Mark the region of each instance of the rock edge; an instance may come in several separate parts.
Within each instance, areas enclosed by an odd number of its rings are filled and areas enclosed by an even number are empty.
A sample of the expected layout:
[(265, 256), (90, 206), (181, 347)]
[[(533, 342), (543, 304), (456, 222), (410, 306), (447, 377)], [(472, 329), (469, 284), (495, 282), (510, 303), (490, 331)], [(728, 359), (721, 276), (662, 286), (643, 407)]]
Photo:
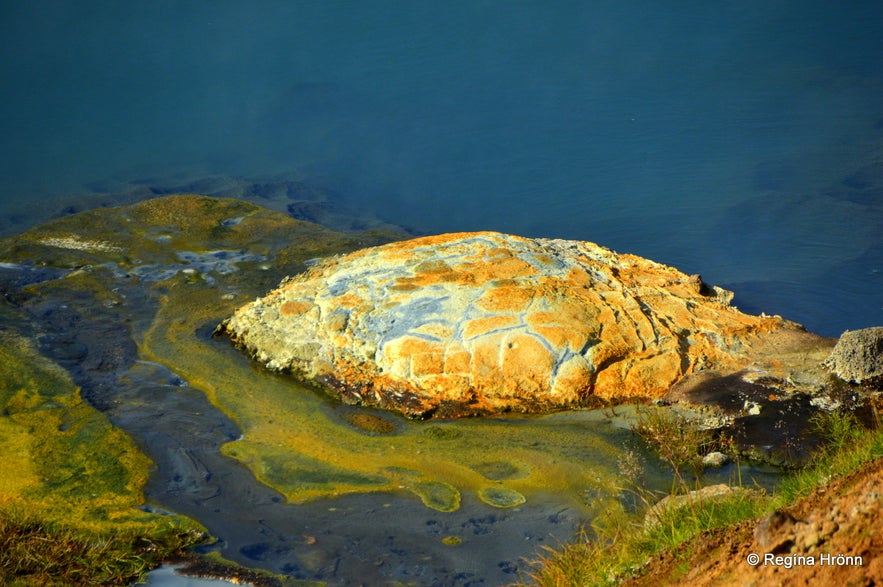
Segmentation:
[(591, 398), (660, 397), (687, 374), (710, 369), (739, 369), (751, 362), (752, 345), (768, 332), (802, 328), (778, 317), (746, 315), (730, 305), (733, 293), (705, 284), (698, 275), (687, 275), (674, 268), (633, 255), (620, 254), (591, 242), (527, 238), (492, 232), (446, 234), (396, 242), (321, 261), (302, 274), (286, 278), (275, 291), (240, 308), (218, 328), (266, 366), (321, 385), (346, 401), (394, 409), (412, 417), (473, 415), (515, 411), (540, 411), (583, 404)]

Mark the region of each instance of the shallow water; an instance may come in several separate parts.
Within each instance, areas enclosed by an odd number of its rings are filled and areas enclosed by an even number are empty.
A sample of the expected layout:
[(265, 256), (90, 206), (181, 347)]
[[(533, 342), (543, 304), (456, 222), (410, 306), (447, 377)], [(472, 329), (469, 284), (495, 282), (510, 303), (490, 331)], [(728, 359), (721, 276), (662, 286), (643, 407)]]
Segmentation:
[[(343, 405), (287, 377), (267, 372), (224, 339), (211, 336), (216, 324), (314, 254), (357, 246), (338, 235), (238, 201), (181, 196), (67, 217), (1, 244), (0, 288), (39, 336), (34, 345), (67, 370), (85, 400), (133, 438), (156, 465), (145, 490), (148, 513), (180, 513), (201, 522), (218, 542), (203, 547), (233, 561), (307, 580), (322, 580), (342, 585), (395, 581), (452, 585), (503, 584), (514, 580), (540, 548), (574, 538), (580, 526), (636, 512), (642, 502), (631, 488), (670, 489), (671, 474), (629, 431), (633, 410), (625, 407), (603, 412), (583, 410), (532, 416), (416, 422), (389, 413)], [(776, 473), (745, 467), (741, 480), (768, 488)], [(705, 482), (736, 481), (734, 467), (707, 474)], [(642, 461), (629, 478), (621, 465), (629, 455)], [(37, 269), (23, 261), (58, 269)]]
[(169, 565), (163, 565), (163, 566), (148, 573), (147, 582), (136, 584), (152, 587), (222, 587), (236, 584), (249, 586), (249, 583), (234, 583), (226, 580), (201, 578), (182, 575), (176, 572), (176, 567)]
[(85, 8), (57, 0), (5, 4), (0, 10), (0, 77), (5, 91), (0, 111), (0, 213), (6, 233), (44, 214), (83, 204), (81, 197), (139, 184), (166, 187), (211, 174), (261, 176), (291, 174), (329, 192), (336, 201), (423, 232), (492, 229), (527, 235), (585, 239), (675, 265), (737, 290), (737, 304), (747, 309), (785, 315), (825, 335), (882, 322), (883, 235), (883, 67), (883, 4), (870, 0), (838, 4), (823, 1), (757, 0), (721, 5), (693, 0), (672, 6), (652, 2), (436, 3), (263, 2), (259, 10), (244, 2), (178, 4), (164, 1), (127, 6), (96, 0)]
[[(444, 3), (263, 2), (258, 12), (251, 3), (91, 2), (86, 6), (47, 0), (0, 6), (0, 84), (0, 233), (11, 234), (54, 215), (103, 204), (141, 199), (176, 189), (229, 195), (227, 177), (296, 178), (299, 187), (279, 195), (269, 180), (246, 196), (286, 211), (297, 202), (318, 198), (322, 221), (358, 215), (368, 227), (378, 218), (422, 232), (493, 229), (526, 235), (584, 239), (672, 264), (736, 291), (736, 303), (745, 311), (779, 313), (825, 335), (883, 322), (883, 43), (883, 3), (751, 0), (722, 6), (692, 0), (674, 7), (652, 2)], [(395, 434), (363, 437), (372, 450), (401, 437), (404, 458), (417, 461), (425, 478), (416, 480), (386, 449), (387, 472), (369, 471), (353, 456), (356, 436), (346, 412), (303, 390), (319, 440), (305, 444), (308, 458), (328, 449), (333, 429), (342, 435), (336, 462), (357, 463), (346, 475), (316, 467), (287, 488), (273, 462), (248, 451), (250, 438), (279, 442), (279, 431), (255, 425), (268, 408), (256, 403), (248, 421), (234, 422), (180, 377), (211, 384), (205, 372), (173, 373), (149, 362), (117, 366), (122, 380), (90, 380), (91, 400), (136, 438), (161, 466), (147, 491), (155, 504), (210, 522), (222, 554), (244, 563), (308, 577), (353, 578), (370, 571), (405, 580), (495, 584), (513, 578), (519, 557), (572, 532), (594, 513), (590, 505), (552, 499), (517, 475), (524, 463), (497, 459), (452, 469), (456, 453), (442, 451), (447, 471), (418, 457), (420, 434), (394, 417)], [(43, 351), (70, 368), (83, 361), (146, 357), (117, 317), (53, 346), (50, 336)], [(497, 483), (528, 498), (524, 505), (499, 510), (481, 501), (482, 491)], [(623, 431), (608, 438), (581, 412), (583, 433), (600, 436), (607, 473), (614, 471)], [(564, 435), (552, 447), (560, 472), (588, 457), (592, 442), (568, 454)], [(589, 499), (617, 497), (575, 490), (589, 480), (583, 471), (556, 489)], [(481, 438), (500, 423), (463, 422), (463, 439)], [(519, 458), (538, 470), (543, 451), (522, 447)], [(456, 490), (461, 506), (449, 514), (426, 506), (452, 500)], [(344, 492), (331, 506), (321, 499), (286, 506), (307, 496)], [(133, 294), (128, 302), (138, 316), (153, 301)], [(21, 283), (49, 278), (42, 270), (16, 276)], [(504, 427), (517, 429), (543, 430), (544, 419)], [(256, 482), (254, 474), (278, 482), (285, 495)], [(107, 339), (98, 354), (82, 355), (98, 339)], [(396, 532), (383, 527), (395, 508)], [(464, 540), (458, 547), (441, 542), (450, 535)], [(160, 407), (148, 416), (145, 397)], [(157, 337), (149, 352), (163, 354)]]

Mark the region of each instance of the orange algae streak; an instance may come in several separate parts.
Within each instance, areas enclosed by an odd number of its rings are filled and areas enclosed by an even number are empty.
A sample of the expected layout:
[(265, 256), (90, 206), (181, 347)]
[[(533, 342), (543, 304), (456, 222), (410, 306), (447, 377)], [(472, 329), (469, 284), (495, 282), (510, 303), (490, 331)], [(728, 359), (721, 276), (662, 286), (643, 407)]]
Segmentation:
[(310, 303), (298, 301), (289, 301), (282, 304), (280, 311), (283, 316), (301, 314), (314, 307)]

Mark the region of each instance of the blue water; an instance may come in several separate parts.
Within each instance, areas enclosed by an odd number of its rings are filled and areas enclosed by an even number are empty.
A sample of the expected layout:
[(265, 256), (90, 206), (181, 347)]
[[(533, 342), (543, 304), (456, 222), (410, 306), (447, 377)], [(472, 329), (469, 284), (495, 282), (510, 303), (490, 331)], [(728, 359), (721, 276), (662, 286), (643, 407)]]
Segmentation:
[(736, 304), (748, 311), (778, 313), (827, 335), (883, 322), (883, 4), (879, 0), (840, 2), (819, 0), (657, 1), (321, 1), (47, 1), (31, 0), (0, 5), (0, 216), (15, 217), (23, 207), (38, 210), (85, 192), (94, 182), (226, 175), (256, 177), (291, 173), (334, 194), (342, 202), (423, 232), (492, 229), (527, 235), (585, 239), (675, 265), (737, 291)]

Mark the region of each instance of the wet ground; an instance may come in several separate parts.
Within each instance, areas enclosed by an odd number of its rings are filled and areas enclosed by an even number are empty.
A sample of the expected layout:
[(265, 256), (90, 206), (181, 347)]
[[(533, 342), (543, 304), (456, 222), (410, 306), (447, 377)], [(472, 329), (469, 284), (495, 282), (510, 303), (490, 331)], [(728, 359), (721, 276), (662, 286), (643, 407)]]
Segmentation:
[[(247, 204), (186, 198), (144, 203), (136, 208), (70, 217), (1, 243), (0, 287), (7, 303), (27, 324), (42, 353), (66, 369), (89, 402), (133, 438), (157, 465), (145, 489), (148, 510), (183, 514), (201, 522), (218, 541), (202, 548), (244, 565), (307, 580), (328, 581), (336, 585), (379, 584), (392, 581), (418, 585), (497, 585), (514, 581), (540, 549), (573, 538), (583, 523), (632, 505), (619, 464), (627, 451), (641, 453), (644, 481), (650, 489), (667, 486), (667, 472), (629, 433), (625, 407), (610, 412), (580, 411), (525, 418), (416, 423), (388, 414), (342, 405), (287, 378), (267, 373), (224, 341), (210, 337), (215, 325), (239, 304), (272, 286), (311, 257), (367, 244), (381, 237), (346, 237), (261, 211)], [(746, 468), (743, 477), (768, 486), (776, 472)], [(707, 475), (707, 483), (726, 481), (735, 471), (725, 469)]]
[[(498, 510), (466, 496), (456, 512), (439, 512), (428, 508), (412, 495), (376, 494), (349, 495), (302, 505), (289, 505), (282, 494), (257, 481), (251, 471), (237, 461), (220, 453), (220, 446), (241, 436), (236, 424), (208, 402), (204, 393), (193, 388), (162, 365), (138, 360), (136, 347), (126, 326), (125, 308), (96, 313), (91, 299), (62, 299), (40, 298), (25, 303), (30, 315), (40, 318), (41, 350), (67, 368), (89, 402), (108, 415), (112, 422), (130, 434), (157, 465), (145, 492), (151, 508), (176, 512), (199, 520), (219, 542), (204, 548), (244, 565), (261, 568), (302, 579), (327, 580), (339, 585), (375, 584), (395, 580), (423, 585), (496, 585), (514, 580), (523, 558), (533, 555), (540, 546), (570, 539), (578, 529), (583, 514), (550, 496), (548, 502), (535, 501), (510, 510)], [(129, 292), (127, 304), (150, 304)]]
[[(138, 342), (150, 327), (164, 293), (178, 281), (194, 277), (186, 269), (195, 268), (213, 280), (224, 280), (223, 259), (186, 257), (180, 265), (150, 266), (146, 262), (126, 271), (122, 264), (90, 264), (69, 260), (69, 255), (98, 253), (62, 248), (47, 264), (6, 262), (0, 267), (0, 287), (11, 306), (25, 317), (42, 353), (65, 368), (82, 391), (82, 396), (130, 435), (157, 466), (145, 490), (149, 510), (181, 513), (200, 521), (218, 541), (203, 550), (216, 551), (227, 559), (301, 579), (330, 581), (337, 585), (377, 584), (390, 581), (426, 585), (495, 585), (515, 580), (524, 558), (533, 556), (541, 546), (557, 544), (574, 536), (589, 510), (578, 496), (544, 495), (541, 486), (524, 504), (505, 508), (491, 507), (469, 491), (457, 492), (459, 506), (453, 512), (430, 508), (411, 490), (382, 487), (380, 491), (363, 491), (291, 505), (283, 494), (258, 481), (243, 462), (222, 454), (222, 446), (242, 438), (243, 429), (170, 367), (145, 359)], [(302, 390), (321, 411), (321, 416), (348, 430), (359, 424), (367, 441), (372, 438), (364, 425), (384, 418), (334, 403), (312, 391)], [(210, 339), (210, 324), (193, 333), (194, 340), (239, 357), (247, 372), (249, 363), (225, 342)], [(489, 485), (516, 474), (491, 463), (483, 474)], [(410, 424), (398, 418), (391, 426), (405, 428)], [(241, 265), (255, 262), (242, 256)]]
[(231, 585), (250, 585), (250, 583), (238, 581), (234, 582), (227, 580), (196, 577), (191, 577), (180, 573), (177, 566), (173, 565), (163, 565), (163, 566), (148, 573), (146, 582), (138, 584), (153, 587), (223, 587)]

